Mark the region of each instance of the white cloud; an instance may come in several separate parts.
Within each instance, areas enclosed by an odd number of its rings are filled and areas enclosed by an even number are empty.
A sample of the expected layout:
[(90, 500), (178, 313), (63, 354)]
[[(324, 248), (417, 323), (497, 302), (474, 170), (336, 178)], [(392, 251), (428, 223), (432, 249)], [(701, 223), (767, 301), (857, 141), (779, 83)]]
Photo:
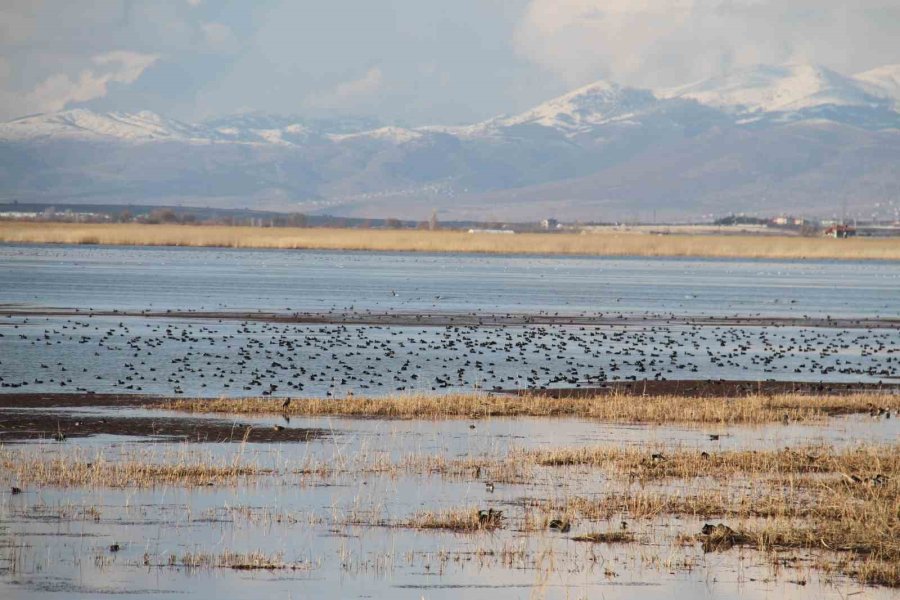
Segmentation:
[(307, 105), (320, 108), (351, 108), (357, 105), (360, 101), (370, 98), (379, 92), (383, 86), (383, 72), (378, 66), (368, 69), (362, 77), (337, 84), (333, 89), (325, 92), (311, 95), (307, 100)]
[[(895, 41), (900, 33), (900, 4), (890, 0), (858, 0), (850, 4), (842, 0), (531, 0), (515, 32), (514, 43), (519, 54), (573, 84), (601, 78), (650, 87), (684, 83), (750, 64), (795, 61), (815, 62), (848, 72), (873, 64), (873, 56), (883, 57), (874, 64), (900, 60), (900, 50)], [(895, 55), (885, 60), (885, 54)]]
[(204, 37), (204, 42), (209, 49), (218, 52), (230, 52), (235, 50), (237, 46), (237, 40), (230, 27), (221, 23), (213, 22), (201, 24), (200, 27)]
[(69, 103), (82, 102), (105, 96), (110, 83), (130, 84), (137, 80), (143, 72), (160, 57), (155, 55), (124, 51), (113, 51), (91, 57), (93, 67), (84, 69), (75, 77), (62, 73), (55, 74), (45, 79), (29, 92), (18, 97), (19, 102), (26, 113), (58, 111), (64, 109)]

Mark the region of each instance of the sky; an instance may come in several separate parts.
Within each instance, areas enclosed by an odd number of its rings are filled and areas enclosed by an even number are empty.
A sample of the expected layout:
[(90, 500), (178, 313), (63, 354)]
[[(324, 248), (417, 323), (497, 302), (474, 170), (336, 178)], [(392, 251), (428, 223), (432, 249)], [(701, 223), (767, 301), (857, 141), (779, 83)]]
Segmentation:
[(900, 61), (900, 0), (430, 0), (4, 0), (0, 6), (0, 120), (78, 107), (107, 111), (151, 111), (192, 122), (251, 110), (309, 117), (372, 116), (384, 122), (405, 125), (470, 123), (500, 114), (511, 114), (600, 78), (648, 89), (681, 85), (759, 63), (812, 62), (848, 74)]

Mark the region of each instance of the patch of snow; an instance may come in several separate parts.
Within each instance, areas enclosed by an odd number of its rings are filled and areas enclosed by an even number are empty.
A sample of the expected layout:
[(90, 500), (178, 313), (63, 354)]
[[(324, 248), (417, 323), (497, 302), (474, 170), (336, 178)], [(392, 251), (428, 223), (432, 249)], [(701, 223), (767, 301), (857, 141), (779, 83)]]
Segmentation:
[(793, 111), (827, 105), (870, 107), (884, 104), (883, 100), (872, 93), (870, 86), (822, 67), (805, 64), (791, 64), (776, 66), (761, 65), (680, 87), (656, 91), (659, 98), (689, 98), (712, 107), (741, 112), (776, 112)]
[(893, 100), (896, 106), (900, 106), (900, 64), (887, 65), (869, 70), (855, 75), (853, 78), (870, 86), (871, 93)]
[(405, 143), (422, 138), (424, 134), (420, 131), (392, 126), (388, 126), (368, 131), (346, 134), (329, 134), (327, 137), (333, 141), (340, 142), (351, 140), (366, 139), (371, 139), (399, 144)]
[(535, 124), (560, 130), (569, 133), (574, 133), (614, 121), (631, 118), (638, 111), (655, 103), (656, 99), (650, 91), (622, 87), (602, 80), (575, 90), (515, 116), (495, 119), (485, 123), (493, 127), (509, 127), (530, 124)]

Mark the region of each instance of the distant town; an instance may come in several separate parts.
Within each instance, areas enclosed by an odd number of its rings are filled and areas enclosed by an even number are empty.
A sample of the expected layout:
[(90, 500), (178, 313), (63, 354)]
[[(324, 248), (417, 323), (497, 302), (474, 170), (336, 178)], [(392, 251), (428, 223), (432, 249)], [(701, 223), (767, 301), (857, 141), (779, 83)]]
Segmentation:
[(671, 234), (735, 234), (825, 236), (838, 238), (900, 236), (900, 219), (819, 218), (786, 214), (767, 216), (735, 214), (701, 220), (680, 222), (602, 221), (562, 221), (549, 217), (537, 222), (523, 222), (440, 220), (436, 211), (426, 220), (412, 220), (389, 217), (367, 218), (285, 213), (247, 209), (225, 209), (198, 207), (97, 205), (54, 205), (11, 202), (0, 204), (0, 220), (34, 222), (172, 224), (259, 227), (320, 227), (362, 229), (406, 229), (433, 230), (437, 229), (465, 231), (475, 234), (505, 234), (545, 232), (629, 231), (662, 235)]

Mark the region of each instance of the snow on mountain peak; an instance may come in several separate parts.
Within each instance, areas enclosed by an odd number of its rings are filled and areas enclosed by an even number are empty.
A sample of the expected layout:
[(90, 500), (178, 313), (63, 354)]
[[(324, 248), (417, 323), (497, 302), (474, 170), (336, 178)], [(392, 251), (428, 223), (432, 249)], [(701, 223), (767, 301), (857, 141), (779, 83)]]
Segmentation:
[(550, 128), (572, 137), (607, 124), (636, 122), (668, 99), (689, 99), (731, 114), (737, 123), (755, 122), (767, 115), (780, 119), (838, 118), (870, 127), (896, 127), (900, 105), (900, 65), (888, 65), (849, 77), (808, 63), (773, 66), (760, 65), (677, 88), (654, 91), (624, 87), (607, 81), (594, 82), (513, 116), (502, 116), (468, 126), (430, 126), (413, 128), (385, 127), (369, 118), (309, 119), (255, 112), (227, 116), (195, 124), (181, 122), (149, 111), (97, 113), (83, 108), (24, 117), (0, 124), (0, 141), (21, 141), (59, 139), (138, 143), (168, 141), (197, 144), (213, 142), (297, 146), (328, 140), (333, 142), (372, 141), (400, 145), (430, 134), (447, 134), (462, 139), (478, 139), (510, 135), (509, 129), (532, 125)]
[(518, 115), (495, 120), (493, 124), (505, 127), (528, 124), (535, 124), (573, 132), (626, 117), (654, 102), (655, 96), (650, 91), (628, 88), (604, 81), (598, 81), (548, 101)]
[(874, 88), (871, 93), (892, 99), (900, 105), (900, 64), (893, 64), (875, 68), (855, 75), (854, 78)]
[(386, 126), (377, 129), (355, 133), (343, 134), (331, 134), (327, 137), (337, 142), (348, 140), (370, 139), (389, 142), (399, 144), (405, 143), (419, 139), (424, 135), (421, 132), (400, 127)]
[(131, 141), (172, 140), (186, 141), (196, 139), (199, 134), (196, 127), (170, 119), (149, 111), (141, 111), (137, 113), (112, 112), (103, 114), (84, 109), (73, 109), (54, 113), (34, 115), (0, 124), (0, 139), (22, 140), (48, 138), (112, 138)]
[(788, 111), (827, 105), (852, 106), (872, 106), (884, 103), (867, 86), (852, 78), (844, 76), (823, 67), (807, 64), (789, 64), (777, 66), (760, 65), (673, 89), (661, 90), (656, 94), (661, 98), (684, 98), (693, 99), (703, 104), (723, 109), (743, 111), (754, 113)]

